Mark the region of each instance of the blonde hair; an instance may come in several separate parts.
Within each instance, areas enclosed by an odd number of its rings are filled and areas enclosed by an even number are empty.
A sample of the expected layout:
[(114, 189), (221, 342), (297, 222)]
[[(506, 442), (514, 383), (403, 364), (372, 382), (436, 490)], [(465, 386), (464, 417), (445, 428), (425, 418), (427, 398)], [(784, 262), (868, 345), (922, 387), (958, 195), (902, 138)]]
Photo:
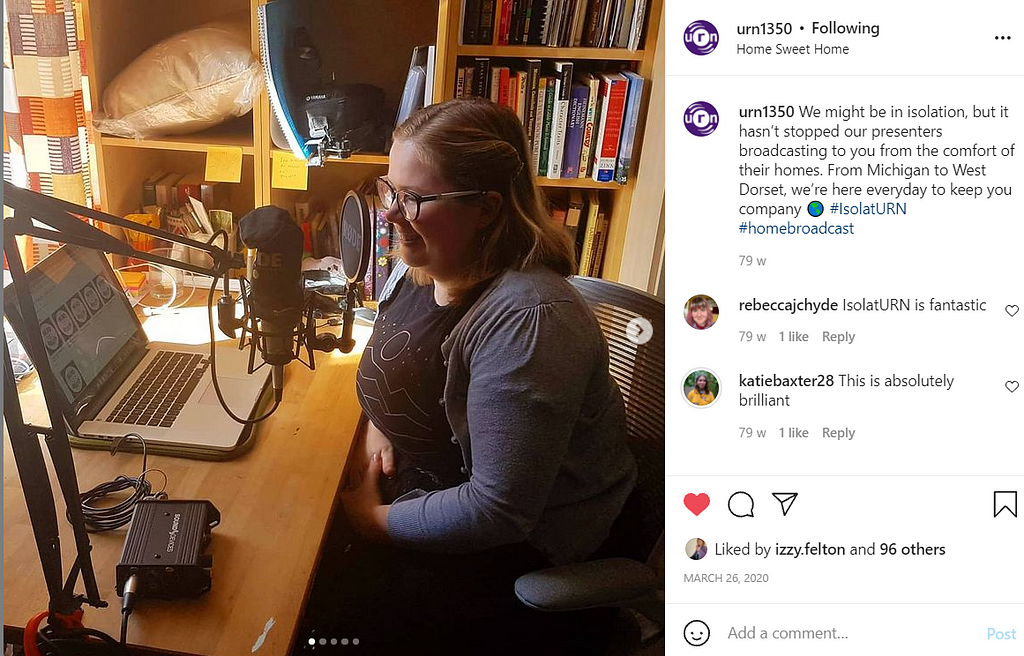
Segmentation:
[[(426, 107), (414, 113), (393, 132), (394, 140), (409, 143), (425, 163), (434, 168), (443, 179), (457, 188), (499, 192), (503, 200), (498, 217), (482, 230), (480, 251), (463, 288), (457, 292), (457, 296), (509, 269), (524, 269), (536, 265), (548, 267), (565, 277), (575, 273), (575, 247), (568, 233), (551, 219), (545, 199), (535, 182), (530, 166), (532, 159), (525, 131), (517, 115), (507, 108), (485, 99), (474, 98), (451, 100)], [(411, 267), (412, 279), (419, 284), (428, 284), (432, 281), (425, 272)]]

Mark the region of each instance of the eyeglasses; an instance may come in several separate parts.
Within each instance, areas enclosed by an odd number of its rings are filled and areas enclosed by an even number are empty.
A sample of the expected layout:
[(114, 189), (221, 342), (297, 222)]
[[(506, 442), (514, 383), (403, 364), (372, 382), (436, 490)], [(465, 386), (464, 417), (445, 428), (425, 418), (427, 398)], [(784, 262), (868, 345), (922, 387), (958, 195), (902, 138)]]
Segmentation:
[(384, 177), (378, 177), (376, 181), (377, 192), (383, 207), (388, 212), (397, 201), (400, 213), (406, 220), (411, 222), (417, 220), (420, 210), (420, 205), (424, 202), (439, 200), (447, 198), (458, 198), (487, 195), (488, 191), (460, 191), (426, 195), (421, 195), (405, 190), (396, 190), (389, 180)]

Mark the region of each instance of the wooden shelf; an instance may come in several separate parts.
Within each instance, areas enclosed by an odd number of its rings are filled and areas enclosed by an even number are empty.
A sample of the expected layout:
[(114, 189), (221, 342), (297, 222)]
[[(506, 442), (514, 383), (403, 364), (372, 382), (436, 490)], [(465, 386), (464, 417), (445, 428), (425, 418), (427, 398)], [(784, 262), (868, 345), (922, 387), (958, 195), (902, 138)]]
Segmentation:
[[(355, 154), (348, 158), (327, 157), (326, 162), (327, 166), (350, 164), (369, 165), (380, 165), (387, 166), (389, 162), (389, 157), (385, 154)], [(271, 152), (292, 152), (272, 145)]]
[(588, 178), (569, 178), (555, 179), (544, 177), (536, 177), (537, 186), (544, 187), (579, 188), (595, 189), (618, 190), (623, 189), (623, 185), (618, 184), (614, 182), (598, 182)]
[(613, 48), (561, 48), (541, 46), (503, 46), (481, 45), (460, 45), (457, 49), (457, 56), (469, 56), (511, 58), (533, 58), (587, 60), (642, 61), (645, 55), (643, 50), (633, 50)]
[(341, 164), (367, 164), (388, 166), (389, 162), (389, 157), (385, 154), (355, 154), (348, 158), (337, 158), (331, 157), (327, 159), (328, 165)]
[(237, 146), (242, 148), (243, 154), (252, 156), (255, 152), (253, 143), (251, 115), (240, 118), (201, 132), (185, 135), (176, 135), (143, 139), (135, 139), (106, 135), (100, 135), (100, 143), (106, 147), (140, 148), (162, 150), (197, 152), (206, 152), (209, 146)]

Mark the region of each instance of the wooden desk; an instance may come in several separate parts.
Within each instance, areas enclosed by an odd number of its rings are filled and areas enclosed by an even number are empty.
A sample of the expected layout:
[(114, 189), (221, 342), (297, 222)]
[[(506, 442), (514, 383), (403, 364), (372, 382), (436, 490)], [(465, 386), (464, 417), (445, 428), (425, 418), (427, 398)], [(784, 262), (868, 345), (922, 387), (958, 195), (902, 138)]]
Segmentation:
[[(168, 477), (167, 491), (172, 499), (208, 499), (221, 511), (222, 523), (214, 529), (210, 552), (214, 557), (212, 590), (199, 599), (178, 601), (141, 600), (129, 621), (128, 644), (188, 654), (282, 656), (289, 653), (334, 504), (360, 411), (355, 394), (355, 368), (370, 330), (356, 326), (357, 347), (350, 355), (318, 353), (315, 373), (294, 362), (287, 368), (283, 402), (273, 416), (258, 426), (253, 449), (233, 461), (213, 462), (151, 456), (148, 466), (164, 470)], [(3, 521), (3, 595), (5, 631), (23, 626), (33, 614), (47, 608), (48, 597), (11, 447), (5, 431)], [(127, 528), (91, 535), (92, 558), (102, 598), (110, 604), (105, 610), (85, 606), (85, 624), (117, 638), (120, 630), (120, 599), (115, 592), (115, 570)], [(141, 455), (74, 450), (79, 487), (84, 490), (122, 474), (137, 476), (141, 470)], [(23, 382), (22, 402), (27, 420), (47, 424), (38, 380)], [(65, 574), (73, 560), (74, 544), (56, 481), (50, 472), (60, 522)], [(171, 329), (153, 320), (145, 326), (153, 339), (165, 339)], [(163, 477), (151, 474), (156, 490)], [(269, 626), (260, 648), (253, 647)]]

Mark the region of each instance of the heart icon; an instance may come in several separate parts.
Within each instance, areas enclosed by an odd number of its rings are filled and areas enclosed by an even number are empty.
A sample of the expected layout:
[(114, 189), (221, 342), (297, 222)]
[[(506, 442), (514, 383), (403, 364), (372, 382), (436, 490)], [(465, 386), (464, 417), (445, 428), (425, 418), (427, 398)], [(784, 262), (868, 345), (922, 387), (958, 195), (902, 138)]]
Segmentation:
[(1019, 387), (1019, 381), (1007, 381), (1004, 386), (1012, 393), (1016, 391)]
[(690, 493), (684, 497), (684, 504), (695, 516), (699, 516), (710, 504), (710, 497), (705, 493), (696, 494)]
[(1005, 310), (1010, 317), (1014, 317), (1019, 311), (1019, 307), (1016, 305), (1006, 305)]

